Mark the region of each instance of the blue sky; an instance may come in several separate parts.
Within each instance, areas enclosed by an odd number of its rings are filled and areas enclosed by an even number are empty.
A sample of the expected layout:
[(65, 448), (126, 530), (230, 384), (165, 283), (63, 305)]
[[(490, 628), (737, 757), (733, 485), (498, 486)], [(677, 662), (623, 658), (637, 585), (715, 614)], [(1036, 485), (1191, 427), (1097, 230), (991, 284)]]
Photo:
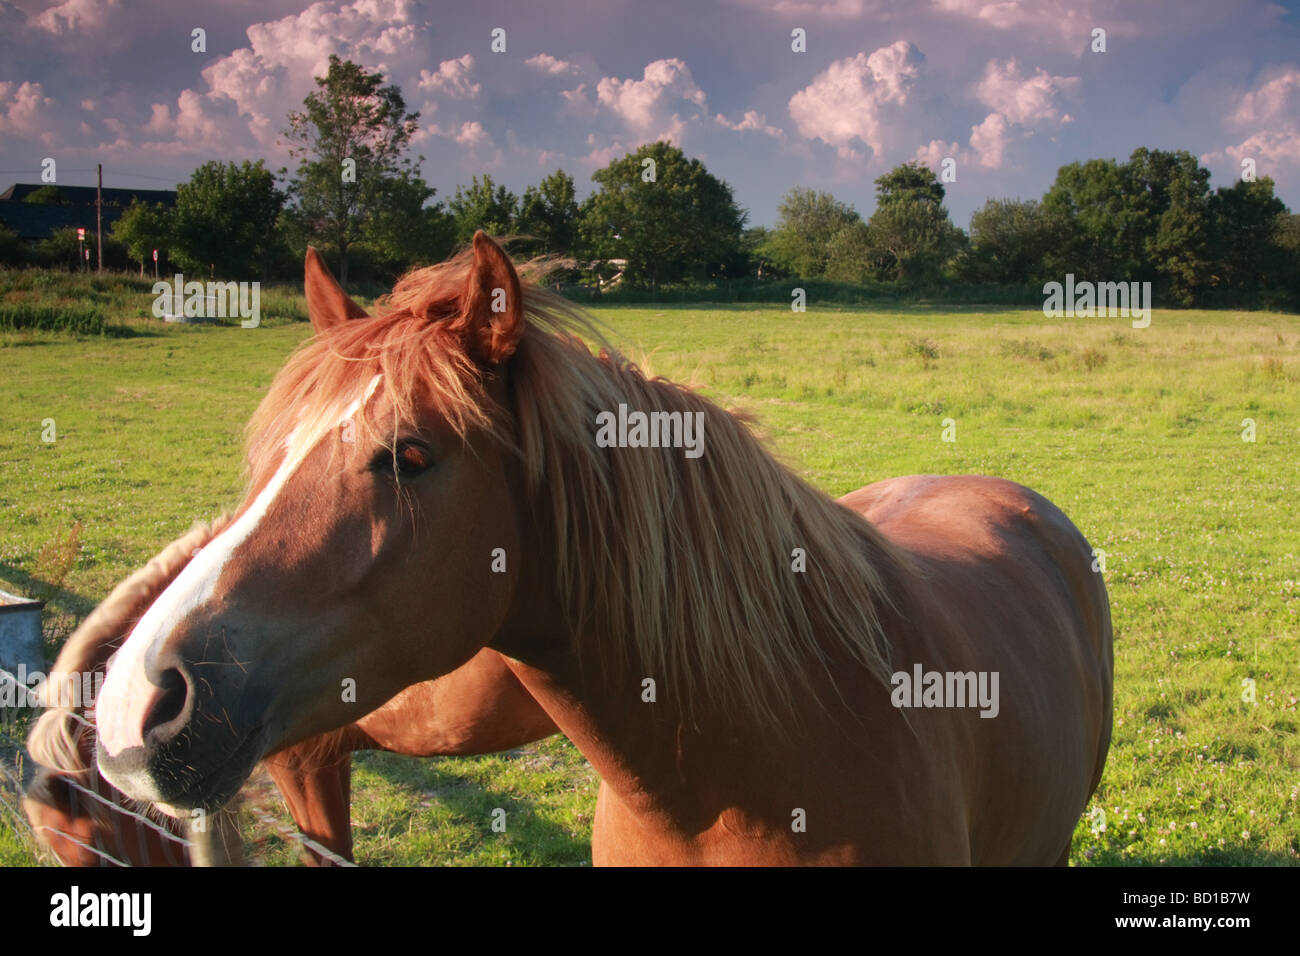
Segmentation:
[[(591, 191), (590, 173), (645, 141), (668, 137), (731, 185), (753, 224), (772, 225), (781, 196), (795, 185), (822, 188), (868, 214), (874, 205), (873, 178), (906, 159), (955, 160), (957, 181), (948, 185), (948, 207), (959, 226), (989, 197), (1038, 197), (1064, 163), (1095, 157), (1126, 157), (1137, 146), (1190, 150), (1213, 171), (1213, 186), (1231, 184), (1245, 158), (1277, 182), (1279, 195), (1294, 210), (1300, 207), (1300, 13), (1296, 5), (1247, 0), (1154, 0), (1150, 2), (930, 0), (896, 3), (861, 0), (603, 0), (423, 2), (412, 0), (236, 0), (190, 4), (164, 0), (0, 0), (0, 184), (37, 180), (41, 159), (55, 157), (63, 183), (92, 184), (94, 163), (104, 163), (106, 185), (169, 188), (207, 159), (266, 159), (273, 169), (291, 163), (279, 135), (333, 52), (384, 72), (422, 117), (416, 151), (426, 157), (422, 171), (442, 199), (483, 171), (518, 192), (560, 166), (575, 176), (581, 196)], [(491, 52), (491, 30), (506, 30), (506, 52)], [(206, 30), (206, 52), (191, 51), (191, 30)], [(806, 30), (806, 53), (791, 50), (793, 29)], [(1093, 30), (1106, 30), (1106, 52), (1091, 51)]]

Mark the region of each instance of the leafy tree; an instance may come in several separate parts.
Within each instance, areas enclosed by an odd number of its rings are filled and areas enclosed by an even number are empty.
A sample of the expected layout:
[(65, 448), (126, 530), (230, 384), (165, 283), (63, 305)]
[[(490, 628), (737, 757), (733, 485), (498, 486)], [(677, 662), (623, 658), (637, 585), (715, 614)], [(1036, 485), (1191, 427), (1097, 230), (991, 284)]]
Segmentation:
[(970, 246), (962, 256), (958, 268), (959, 273), (965, 281), (1011, 284), (1026, 283), (1047, 277), (1044, 261), (1045, 252), (1059, 244), (1063, 230), (1062, 222), (1048, 213), (1037, 200), (990, 200), (971, 215)]
[(173, 228), (172, 211), (160, 203), (151, 205), (135, 200), (110, 228), (110, 237), (122, 244), (133, 261), (139, 261), (142, 275), (148, 261), (152, 261), (152, 249), (162, 250), (170, 247)]
[(1073, 272), (1098, 281), (1155, 281), (1176, 303), (1191, 304), (1210, 273), (1210, 209), (1209, 173), (1186, 151), (1169, 152), (1142, 147), (1123, 165), (1113, 160), (1092, 160), (1063, 167), (1042, 201), (1045, 209), (1065, 222), (1065, 235), (1059, 253), (1049, 253), (1049, 268), (1056, 273)]
[(1263, 177), (1253, 182), (1239, 180), (1231, 187), (1219, 187), (1211, 202), (1211, 245), (1214, 255), (1214, 282), (1221, 287), (1237, 291), (1253, 290), (1275, 283), (1286, 268), (1286, 257), (1278, 241), (1280, 220), (1288, 213), (1285, 204), (1274, 195), (1274, 183), (1271, 178)]
[(848, 254), (865, 257), (858, 260), (860, 271), (870, 278), (914, 284), (932, 282), (938, 279), (947, 265), (965, 244), (965, 235), (951, 223), (943, 205), (944, 189), (931, 169), (915, 162), (899, 165), (876, 179), (877, 208), (864, 230), (842, 233), (837, 258), (837, 275), (849, 268)]
[(1129, 184), (1128, 172), (1115, 160), (1094, 159), (1061, 167), (1055, 181), (1041, 200), (1044, 209), (1065, 223), (1065, 234), (1061, 245), (1047, 253), (1047, 267), (1052, 274), (1074, 273), (1081, 278), (1110, 281), (1128, 280), (1141, 266), (1143, 238), (1147, 230), (1146, 213), (1133, 203), (1134, 190)]
[(1210, 204), (1209, 171), (1200, 166), (1196, 158), (1185, 151), (1169, 152), (1142, 147), (1134, 151), (1128, 163), (1130, 182), (1137, 190), (1137, 207), (1145, 209), (1149, 224), (1143, 247), (1145, 272), (1161, 280), (1170, 298), (1182, 305), (1192, 305), (1199, 288), (1206, 283), (1209, 262)]
[(1289, 307), (1293, 310), (1300, 310), (1300, 214), (1284, 213), (1275, 219), (1272, 243), (1278, 254), (1278, 287), (1289, 294)]
[(57, 185), (47, 184), (35, 190), (24, 199), (24, 203), (47, 205), (71, 205), (71, 201), (64, 195)]
[(486, 173), (481, 180), (475, 175), (469, 188), (459, 187), (448, 205), (455, 224), (455, 234), (458, 243), (465, 244), (471, 241), (476, 230), (481, 229), (490, 234), (498, 236), (510, 235), (516, 231), (519, 215), (519, 199), (503, 185), (496, 184)]
[(365, 245), (374, 255), (381, 268), (394, 277), (416, 264), (428, 264), (442, 261), (454, 250), (456, 239), (454, 219), (441, 202), (429, 203), (436, 191), (417, 176), (403, 170), (383, 182), (381, 200), (376, 203), (373, 218), (365, 224)]
[(867, 236), (874, 278), (913, 284), (932, 282), (940, 278), (946, 265), (964, 246), (965, 235), (950, 222), (946, 210), (927, 198), (893, 199), (878, 207), (868, 223)]
[[(326, 77), (315, 77), (318, 88), (304, 99), (304, 110), (289, 115), (290, 128), (284, 133), (290, 145), (290, 154), (301, 161), (289, 189), (295, 216), (307, 235), (330, 244), (338, 253), (340, 282), (347, 283), (349, 248), (367, 239), (367, 223), (391, 217), (394, 202), (411, 198), (410, 185), (419, 180), (415, 160), (403, 156), (417, 127), (418, 113), (407, 113), (399, 87), (383, 84), (383, 74), (366, 72), (360, 65), (331, 54)], [(406, 176), (406, 186), (391, 185), (398, 176)]]
[(648, 283), (652, 288), (661, 282), (708, 275), (736, 252), (747, 215), (736, 205), (731, 187), (710, 174), (698, 159), (688, 159), (680, 149), (663, 141), (645, 145), (592, 175), (600, 188), (585, 205), (579, 231), (598, 257), (627, 259), (627, 280)]
[[(773, 277), (784, 271), (766, 255), (766, 250), (774, 231), (762, 226), (756, 226), (742, 230), (738, 253), (738, 262), (734, 275), (746, 275), (760, 279)], [(727, 273), (733, 274), (730, 265)]]
[(772, 260), (780, 269), (799, 277), (816, 278), (826, 274), (831, 255), (831, 241), (849, 226), (862, 220), (853, 208), (838, 201), (830, 194), (797, 187), (786, 194), (778, 208), (778, 219), (776, 227), (761, 248), (763, 255)]
[(51, 266), (66, 267), (76, 270), (84, 267), (83, 249), (88, 247), (79, 240), (76, 227), (69, 226), (56, 230), (47, 238), (37, 242), (36, 259)]
[(516, 229), (521, 233), (536, 238), (531, 251), (556, 255), (570, 256), (575, 253), (579, 237), (578, 229), (579, 211), (573, 178), (560, 168), (535, 187), (530, 186), (526, 188), (521, 201)]
[(834, 281), (864, 284), (874, 279), (883, 265), (878, 261), (878, 249), (873, 245), (871, 233), (866, 222), (855, 218), (843, 226), (827, 244), (827, 262), (824, 272), (825, 278)]
[(286, 197), (276, 186), (273, 174), (259, 161), (238, 164), (210, 161), (196, 169), (187, 183), (178, 186), (176, 206), (173, 213), (172, 258), (188, 271), (208, 271), (225, 276), (262, 275), (278, 235), (275, 227)]
[(945, 196), (945, 189), (931, 169), (916, 160), (898, 166), (875, 180), (878, 208), (895, 203), (901, 203), (914, 200), (931, 203), (936, 206), (941, 206)]

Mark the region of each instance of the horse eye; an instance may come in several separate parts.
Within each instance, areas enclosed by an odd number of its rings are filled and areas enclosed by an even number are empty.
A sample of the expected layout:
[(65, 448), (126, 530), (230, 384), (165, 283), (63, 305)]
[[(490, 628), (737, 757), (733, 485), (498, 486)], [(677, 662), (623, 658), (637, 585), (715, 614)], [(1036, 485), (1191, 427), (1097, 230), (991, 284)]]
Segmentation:
[(392, 474), (396, 465), (396, 475), (405, 478), (411, 478), (423, 473), (433, 466), (433, 457), (430, 449), (421, 443), (405, 440), (398, 443), (394, 452), (386, 449), (379, 451), (372, 462), (372, 469)]

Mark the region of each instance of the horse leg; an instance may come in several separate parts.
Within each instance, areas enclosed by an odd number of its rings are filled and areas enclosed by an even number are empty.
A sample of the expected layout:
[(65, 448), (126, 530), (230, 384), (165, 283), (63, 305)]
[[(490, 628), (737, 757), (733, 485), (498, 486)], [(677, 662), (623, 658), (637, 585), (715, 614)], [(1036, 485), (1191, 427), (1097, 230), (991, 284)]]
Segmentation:
[[(306, 741), (269, 756), (265, 762), (266, 768), (279, 789), (300, 831), (315, 841), (348, 860), (352, 860), (352, 839), (350, 815), (351, 754), (356, 747), (347, 727)], [(323, 865), (324, 859), (307, 848), (305, 858), (309, 865)]]

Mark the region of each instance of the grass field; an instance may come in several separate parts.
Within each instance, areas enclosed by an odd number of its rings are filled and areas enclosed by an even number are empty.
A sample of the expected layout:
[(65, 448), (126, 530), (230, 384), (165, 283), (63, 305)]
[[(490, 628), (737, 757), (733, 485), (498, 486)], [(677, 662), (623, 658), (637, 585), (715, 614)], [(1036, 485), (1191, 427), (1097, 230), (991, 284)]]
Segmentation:
[[(717, 307), (599, 310), (614, 336), (657, 373), (697, 384), (718, 402), (755, 411), (775, 450), (811, 483), (834, 496), (888, 476), (920, 472), (997, 474), (1029, 485), (1058, 504), (1104, 555), (1116, 634), (1115, 734), (1102, 787), (1075, 833), (1074, 864), (1292, 864), (1300, 862), (1300, 540), (1300, 317), (1280, 314), (1157, 311), (1147, 329), (1131, 329), (1127, 318), (1045, 320), (1041, 312), (911, 309), (882, 312), (819, 310), (813, 302), (805, 315), (781, 308)], [(46, 627), (50, 654), (111, 586), (199, 519), (236, 504), (241, 496), (241, 430), (278, 367), (310, 330), (304, 323), (270, 315), (260, 328), (174, 326), (128, 317), (124, 334), (76, 339), (66, 334), (17, 332), (0, 334), (0, 588), (51, 595)], [(355, 782), (358, 861), (364, 864), (573, 864), (587, 862), (597, 778), (572, 746), (559, 737), (503, 756), (425, 761), (373, 754), (358, 758)], [(0, 807), (0, 864), (31, 862), (31, 850)], [(282, 842), (261, 835), (260, 851), (271, 863), (294, 861)], [(493, 833), (488, 822), (493, 807), (508, 810), (508, 833)], [(46, 419), (54, 419), (55, 441), (41, 441)], [(1242, 440), (1246, 418), (1254, 421), (1254, 442)], [(1242, 699), (1247, 679), (1254, 682), (1254, 703)], [(79, 521), (79, 549), (68, 545)]]

